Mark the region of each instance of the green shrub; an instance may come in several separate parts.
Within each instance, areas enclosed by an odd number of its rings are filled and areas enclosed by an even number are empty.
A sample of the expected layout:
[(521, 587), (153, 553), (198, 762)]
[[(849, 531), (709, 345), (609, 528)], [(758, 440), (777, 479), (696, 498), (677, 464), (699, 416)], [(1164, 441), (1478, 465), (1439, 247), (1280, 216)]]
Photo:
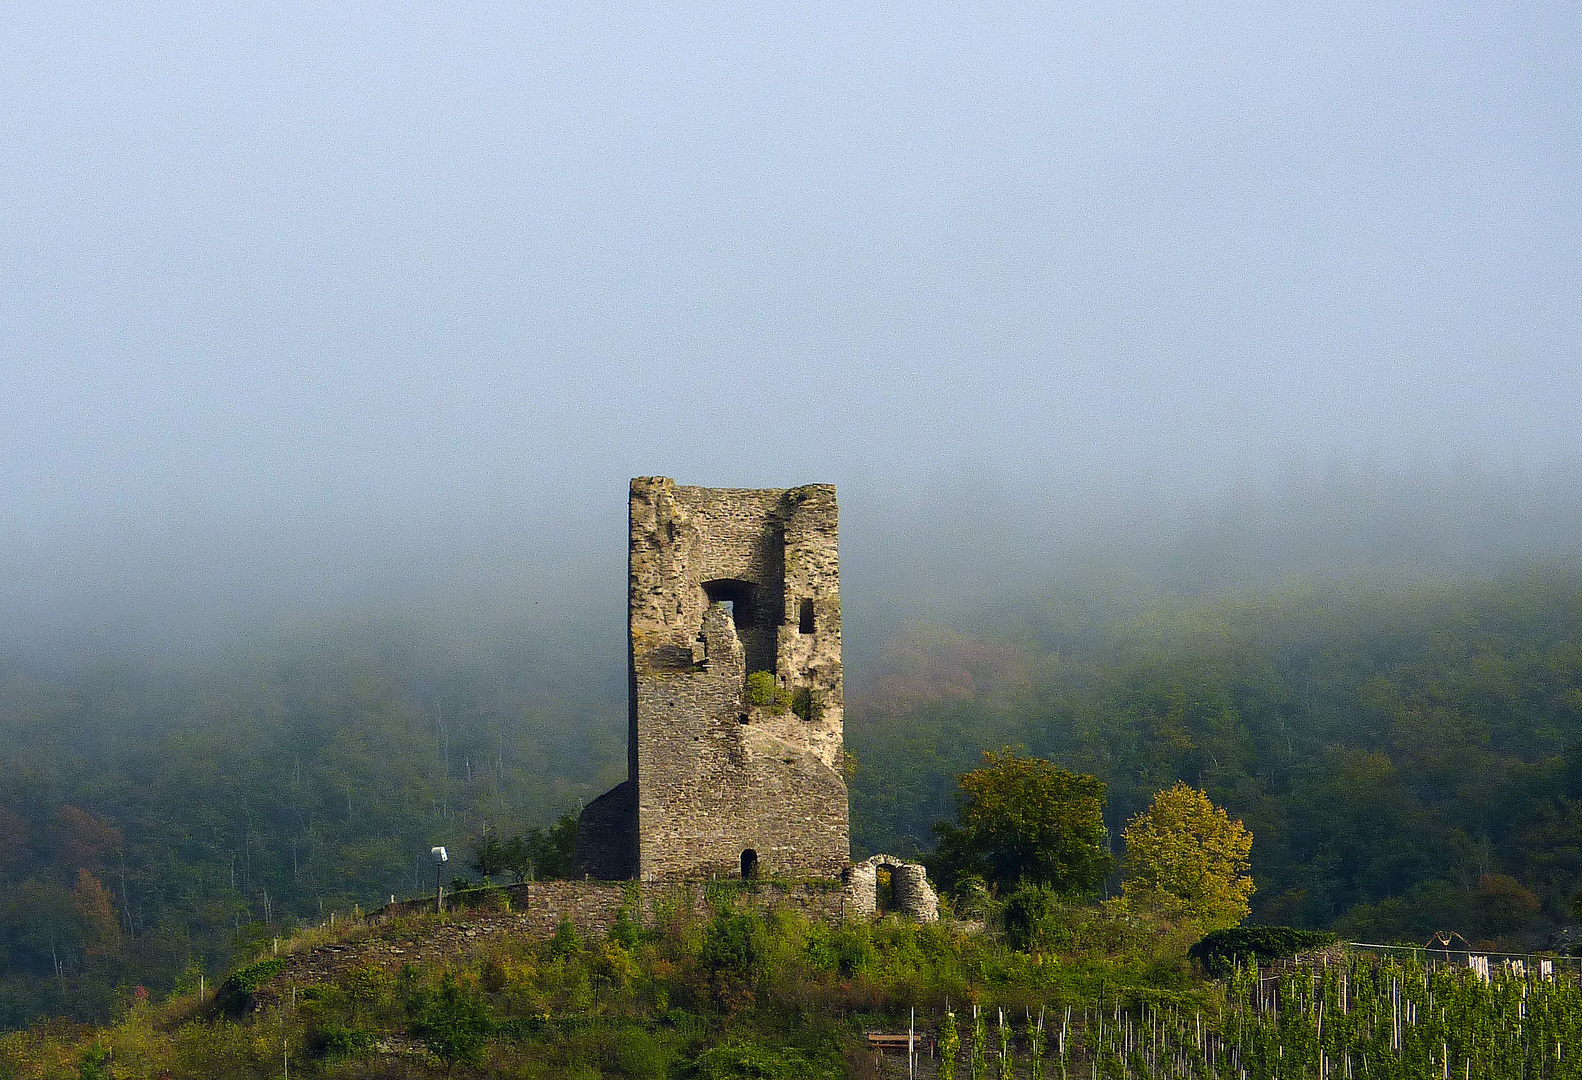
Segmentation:
[(816, 925), (811, 931), (805, 948), (808, 959), (814, 966), (827, 971), (837, 972), (845, 979), (870, 970), (874, 966), (877, 956), (866, 928), (842, 927), (833, 930)]
[[(258, 1058), (250, 1025), (196, 1019), (182, 1025), (174, 1034), (174, 1066), (170, 1073), (177, 1077), (244, 1077), (257, 1075)], [(278, 1063), (278, 1057), (272, 1052), (267, 1055), (271, 1065)]]
[(562, 915), (555, 932), (549, 942), (549, 950), (552, 957), (562, 959), (578, 955), (582, 952), (582, 945), (574, 924), (569, 916)]
[(628, 907), (623, 906), (617, 910), (615, 918), (606, 935), (607, 940), (619, 944), (629, 950), (635, 950), (643, 939), (642, 927)]
[(790, 695), (778, 686), (772, 673), (768, 671), (754, 671), (747, 676), (747, 688), (748, 700), (752, 705), (768, 709), (776, 713), (785, 713), (790, 705)]
[(101, 1045), (96, 1045), (86, 1051), (80, 1063), (79, 1074), (81, 1080), (109, 1080), (112, 1076), (110, 1051)]
[(508, 984), (508, 973), (504, 965), (497, 958), (490, 958), (484, 962), (480, 969), (479, 980), (480, 985), (487, 993), (496, 994), (503, 992)]
[(651, 1078), (659, 1080), (667, 1075), (672, 1058), (672, 1052), (666, 1045), (652, 1034), (636, 1026), (626, 1026), (607, 1037), (605, 1050), (612, 1063), (621, 1075), (632, 1078)]
[(228, 1015), (237, 1016), (250, 1011), (253, 1006), (256, 992), (285, 968), (285, 959), (271, 958), (244, 967), (232, 973), (222, 984), (216, 995), (216, 1005)]
[(1224, 978), (1231, 974), (1238, 964), (1247, 965), (1292, 957), (1301, 952), (1321, 948), (1336, 943), (1337, 937), (1333, 933), (1282, 926), (1251, 925), (1211, 932), (1191, 947), (1188, 954), (1210, 978)]
[(462, 988), (451, 977), (446, 976), (440, 987), (433, 991), (419, 991), (408, 1005), (412, 1020), (409, 1032), (446, 1063), (476, 1061), (484, 1045), (496, 1027), (484, 1003), (477, 995)]
[(847, 1075), (839, 1059), (831, 1060), (822, 1055), (817, 1060), (795, 1047), (770, 1047), (737, 1039), (731, 1039), (700, 1053), (695, 1062), (696, 1075), (703, 1080), (816, 1080)]
[(759, 962), (761, 951), (757, 938), (758, 920), (747, 914), (725, 911), (716, 915), (707, 926), (704, 933), (701, 958), (706, 970), (712, 973), (727, 973), (735, 975), (745, 975), (751, 972)]
[(997, 914), (998, 908), (983, 878), (975, 874), (960, 874), (957, 878), (948, 896), (954, 915), (961, 919), (987, 922)]
[(309, 1039), (309, 1048), (314, 1057), (324, 1059), (334, 1059), (348, 1057), (364, 1052), (372, 1048), (375, 1041), (373, 1033), (365, 1030), (349, 1028), (334, 1024), (327, 1024), (316, 1027)]

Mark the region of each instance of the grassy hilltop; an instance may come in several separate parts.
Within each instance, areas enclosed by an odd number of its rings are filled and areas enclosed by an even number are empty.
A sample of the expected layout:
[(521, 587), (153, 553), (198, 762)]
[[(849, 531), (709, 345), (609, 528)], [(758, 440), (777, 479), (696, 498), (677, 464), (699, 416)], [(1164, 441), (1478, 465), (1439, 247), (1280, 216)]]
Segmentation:
[[(0, 1077), (88, 1076), (104, 1047), (118, 1077), (272, 1077), (284, 1072), (331, 1077), (475, 1075), (537, 1077), (845, 1077), (870, 1071), (865, 1030), (904, 1031), (914, 1013), (931, 1029), (949, 1008), (967, 1010), (977, 1001), (1015, 1015), (1147, 1002), (1214, 1010), (1215, 993), (1194, 974), (1167, 928), (1102, 919), (1095, 908), (1074, 906), (1057, 918), (1064, 931), (1058, 952), (1017, 951), (997, 934), (957, 925), (920, 926), (889, 917), (879, 924), (828, 928), (782, 910), (758, 914), (740, 901), (742, 885), (713, 888), (705, 915), (678, 906), (621, 919), (602, 937), (584, 939), (567, 923), (546, 941), (509, 933), (509, 915), (500, 911), (411, 916), (381, 925), (304, 932), (235, 972), (216, 992), (176, 994), (162, 1003), (132, 997), (122, 1021), (104, 1030), (57, 1024), (0, 1039)], [(292, 973), (288, 961), (302, 955), (314, 960)]]

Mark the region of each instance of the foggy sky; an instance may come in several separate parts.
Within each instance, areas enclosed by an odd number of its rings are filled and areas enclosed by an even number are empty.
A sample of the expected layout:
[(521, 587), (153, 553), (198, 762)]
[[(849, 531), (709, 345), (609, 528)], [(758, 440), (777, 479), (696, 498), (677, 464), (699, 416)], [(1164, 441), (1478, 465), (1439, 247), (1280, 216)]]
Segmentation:
[[(1582, 382), (1582, 13), (1573, 3), (870, 5), (168, 4), (86, 6), (38, 2), (0, 6), (0, 608), (12, 635), (389, 595), (410, 608), (591, 607), (618, 620), (623, 601), (625, 484), (633, 474), (728, 486), (834, 482), (842, 489), (849, 588), (897, 588), (898, 567), (925, 565), (970, 584), (1011, 572), (1059, 572), (1057, 553), (1130, 535), (1164, 573), (1181, 542), (1296, 564), (1404, 528), (1404, 547), (1543, 556), (1577, 542)], [(1266, 539), (1281, 513), (1311, 519), (1300, 543)]]

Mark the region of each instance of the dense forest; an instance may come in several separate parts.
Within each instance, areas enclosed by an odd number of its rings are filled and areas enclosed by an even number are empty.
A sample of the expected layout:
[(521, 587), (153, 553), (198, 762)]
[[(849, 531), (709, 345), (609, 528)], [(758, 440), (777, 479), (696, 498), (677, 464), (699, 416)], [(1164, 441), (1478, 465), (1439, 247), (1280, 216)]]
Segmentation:
[[(1568, 947), (1582, 875), (1582, 578), (1558, 571), (1408, 589), (1329, 585), (1250, 595), (1131, 600), (1047, 590), (945, 623), (905, 628), (849, 678), (848, 745), (856, 757), (852, 810), (856, 851), (930, 852), (935, 822), (952, 816), (956, 776), (1001, 746), (1016, 746), (1107, 784), (1106, 821), (1117, 848), (1124, 823), (1177, 778), (1201, 787), (1253, 831), (1253, 920), (1334, 929), (1354, 939), (1419, 940), (1441, 928), (1513, 947)], [(427, 848), (545, 825), (607, 787), (624, 765), (620, 704), (601, 686), (588, 697), (546, 694), (530, 673), (546, 659), (528, 648), (459, 648), (390, 626), (305, 636), (269, 648), (181, 663), (122, 657), (48, 667), (19, 661), (0, 668), (0, 1028), (45, 1015), (110, 1016), (138, 984), (160, 991), (220, 975), (233, 960), (291, 926), (432, 887)]]
[(119, 991), (138, 983), (160, 988), (220, 972), (236, 953), (291, 926), (434, 888), (430, 844), (451, 844), (463, 856), (470, 836), (507, 835), (556, 818), (609, 786), (625, 759), (615, 725), (589, 723), (589, 704), (547, 696), (532, 653), (442, 644), (407, 627), (384, 624), (308, 634), (264, 652), (191, 661), (124, 656), (42, 677), (15, 665), (0, 678), (0, 1028), (43, 1015), (107, 1016)]
[(1573, 903), (1582, 873), (1582, 579), (1536, 572), (1495, 582), (1400, 589), (1324, 587), (1267, 595), (1148, 605), (1108, 617), (1093, 616), (1091, 602), (1032, 599), (973, 632), (916, 629), (893, 644), (885, 669), (852, 710), (847, 739), (861, 763), (852, 801), (857, 844), (923, 852), (931, 846), (930, 823), (950, 815), (954, 775), (976, 764), (984, 746), (1015, 745), (1106, 781), (1112, 834), (1171, 781), (1184, 778), (1244, 820), (1255, 836), (1253, 920), (1336, 929), (1355, 938), (1418, 941), (1443, 928), (1514, 947), (1565, 946), (1575, 926)]

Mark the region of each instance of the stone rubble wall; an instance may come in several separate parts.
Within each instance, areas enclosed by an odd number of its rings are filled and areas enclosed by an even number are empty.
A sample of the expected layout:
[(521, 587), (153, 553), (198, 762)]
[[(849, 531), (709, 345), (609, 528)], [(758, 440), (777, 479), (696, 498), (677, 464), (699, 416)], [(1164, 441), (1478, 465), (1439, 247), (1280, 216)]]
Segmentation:
[[(568, 917), (581, 934), (601, 936), (612, 926), (623, 907), (629, 916), (650, 927), (668, 911), (686, 911), (701, 917), (709, 915), (709, 892), (713, 886), (742, 906), (756, 911), (788, 907), (816, 920), (837, 924), (848, 916), (851, 902), (849, 886), (839, 881), (742, 881), (734, 878), (715, 881), (616, 882), (592, 880), (531, 882), (445, 895), (446, 911), (467, 913), (468, 918), (491, 915), (488, 904), (507, 901), (513, 925), (530, 936), (548, 936)], [(434, 911), (433, 896), (390, 904), (365, 916), (369, 923), (382, 923), (401, 916)]]
[[(395, 902), (368, 914), (343, 939), (284, 956), (284, 970), (256, 997), (260, 1006), (295, 987), (328, 981), (354, 967), (370, 965), (394, 972), (407, 964), (422, 966), (443, 965), (493, 939), (548, 940), (565, 919), (569, 919), (585, 943), (603, 938), (623, 911), (649, 928), (676, 913), (707, 919), (711, 913), (708, 882), (641, 883), (588, 880), (526, 883), (445, 895), (446, 920), (403, 924), (402, 918), (435, 911), (434, 897)], [(851, 890), (837, 882), (724, 882), (719, 883), (736, 906), (750, 910), (790, 909), (829, 925), (839, 925), (853, 914)]]
[(882, 855), (852, 866), (846, 881), (686, 881), (648, 882), (569, 881), (533, 882), (445, 895), (446, 920), (406, 923), (403, 918), (435, 911), (433, 897), (396, 902), (365, 915), (343, 938), (284, 956), (283, 971), (255, 996), (260, 1007), (297, 988), (335, 979), (354, 967), (371, 965), (394, 973), (404, 965), (441, 966), (494, 940), (546, 940), (568, 918), (585, 943), (603, 938), (623, 912), (648, 928), (679, 914), (706, 920), (711, 914), (710, 893), (713, 888), (737, 908), (762, 912), (785, 908), (832, 927), (876, 916), (876, 872), (880, 865), (891, 867), (898, 912), (925, 922), (938, 920), (937, 900), (920, 865)]

